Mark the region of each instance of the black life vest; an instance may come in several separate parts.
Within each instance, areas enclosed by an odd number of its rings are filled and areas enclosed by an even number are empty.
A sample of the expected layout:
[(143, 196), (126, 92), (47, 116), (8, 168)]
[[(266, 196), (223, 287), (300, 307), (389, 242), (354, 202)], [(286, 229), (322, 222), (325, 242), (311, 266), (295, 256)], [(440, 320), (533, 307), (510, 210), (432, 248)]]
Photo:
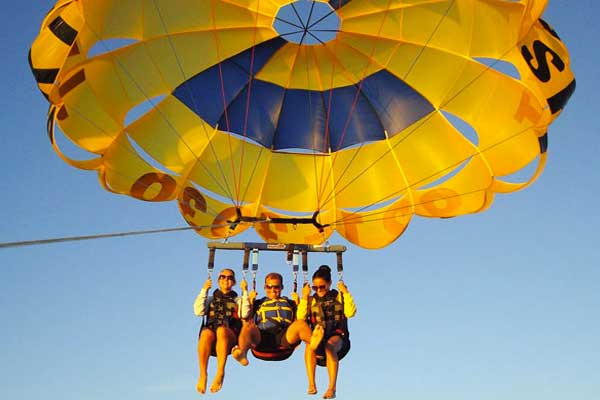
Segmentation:
[(348, 335), (348, 328), (347, 319), (344, 313), (344, 306), (342, 302), (338, 301), (338, 290), (332, 289), (324, 297), (313, 296), (314, 302), (311, 308), (311, 313), (310, 320), (312, 327), (319, 325), (323, 326), (325, 330), (325, 336), (327, 337), (336, 332), (343, 334)]
[(239, 317), (238, 305), (236, 299), (238, 295), (235, 291), (231, 291), (225, 294), (218, 289), (216, 289), (213, 294), (212, 300), (209, 304), (206, 322), (206, 326), (210, 327), (214, 329), (219, 326), (234, 327), (241, 324)]

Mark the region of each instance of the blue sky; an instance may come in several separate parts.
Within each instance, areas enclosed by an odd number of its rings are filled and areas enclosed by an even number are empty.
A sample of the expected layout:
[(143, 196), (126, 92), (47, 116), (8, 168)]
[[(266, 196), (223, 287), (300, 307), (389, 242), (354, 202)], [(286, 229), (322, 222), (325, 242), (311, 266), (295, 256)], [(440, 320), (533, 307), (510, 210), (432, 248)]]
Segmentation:
[[(569, 47), (579, 88), (549, 132), (549, 163), (543, 175), (530, 189), (508, 196), (499, 196), (489, 212), (448, 220), (415, 219), (403, 237), (388, 248), (375, 252), (352, 248), (346, 255), (345, 280), (355, 297), (359, 312), (351, 322), (353, 350), (341, 364), (337, 398), (362, 399), (372, 395), (417, 400), (534, 400), (588, 400), (600, 393), (600, 278), (598, 253), (600, 148), (597, 105), (599, 96), (597, 37), (600, 5), (592, 0), (567, 1), (551, 0), (545, 16)], [(199, 320), (192, 314), (192, 303), (206, 276), (206, 243), (191, 231), (166, 234), (90, 241), (0, 250), (0, 388), (6, 399), (196, 399), (197, 365), (195, 347)], [(52, 1), (7, 2), (1, 38), (4, 57), (0, 67), (3, 91), (1, 112), (0, 161), (2, 169), (0, 242), (183, 226), (176, 205), (144, 203), (103, 191), (93, 173), (75, 170), (62, 162), (52, 151), (45, 133), (46, 103), (37, 90), (27, 64), (27, 51)], [(248, 368), (229, 362), (221, 399), (238, 399), (243, 393), (251, 398), (305, 398), (306, 384), (301, 351), (279, 365), (252, 360)], [(286, 268), (282, 256), (262, 255), (261, 271)], [(241, 254), (217, 254), (217, 265), (241, 267)], [(323, 369), (316, 378), (322, 394), (327, 384)], [(335, 261), (331, 256), (312, 257), (313, 264)], [(251, 234), (242, 239), (257, 240)]]

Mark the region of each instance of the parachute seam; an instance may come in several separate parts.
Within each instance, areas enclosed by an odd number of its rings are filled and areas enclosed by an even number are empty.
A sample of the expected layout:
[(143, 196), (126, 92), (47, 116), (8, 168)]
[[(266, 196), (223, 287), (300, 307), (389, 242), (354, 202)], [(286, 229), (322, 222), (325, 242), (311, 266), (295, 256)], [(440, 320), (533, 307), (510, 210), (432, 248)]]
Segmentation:
[[(252, 83), (254, 79), (254, 67), (256, 44), (257, 29), (259, 16), (260, 0), (257, 1), (256, 16), (256, 20), (253, 32), (253, 44), (251, 54), (251, 59), (249, 75), (248, 94), (247, 94), (243, 133), (244, 138), (247, 138), (247, 132), (248, 118), (250, 110), (250, 102), (252, 86)], [(243, 171), (244, 158), (245, 154), (246, 140), (242, 141), (242, 146), (240, 160), (238, 189), (237, 187), (238, 196), (241, 190)], [(239, 200), (241, 205), (242, 198), (244, 199), (250, 184), (251, 180), (249, 180), (245, 192)], [(257, 164), (256, 162), (251, 176), (253, 176)], [(262, 150), (259, 154), (262, 154)]]
[(408, 205), (395, 207), (387, 210), (375, 211), (364, 216), (355, 215), (354, 212), (347, 217), (343, 218), (342, 221), (344, 225), (371, 222), (382, 221), (392, 219), (399, 217), (414, 215), (414, 210), (413, 212), (386, 217), (370, 219), (364, 219), (381, 214), (385, 214), (391, 211), (397, 211), (418, 206), (435, 203), (436, 201), (443, 200), (448, 200), (454, 198), (470, 195), (482, 192), (487, 192), (487, 187), (466, 192), (454, 194), (449, 196), (442, 197), (438, 197), (434, 199), (417, 203), (412, 203)]
[[(172, 127), (177, 135), (188, 148), (196, 160), (192, 165), (191, 172), (199, 162), (204, 169), (224, 193), (228, 195), (233, 205), (234, 203), (232, 194), (220, 160), (215, 151), (212, 141), (204, 124), (200, 124), (204, 132), (207, 141), (208, 147), (210, 147), (212, 154), (217, 163), (223, 182), (220, 182), (209, 170), (204, 164), (199, 155), (195, 153), (175, 128), (174, 126)], [(180, 59), (162, 14), (155, 0), (152, 0), (155, 9), (161, 21), (161, 23), (166, 34), (165, 36), (173, 53), (176, 62), (184, 82), (187, 80), (187, 76), (184, 70)], [(197, 109), (196, 99), (190, 87), (186, 86), (189, 95), (192, 100), (193, 107)], [(213, 35), (216, 35), (216, 29), (213, 27), (212, 31)], [(170, 127), (172, 125), (165, 115), (165, 120), (169, 123)], [(217, 54), (217, 59), (219, 59), (218, 52)]]
[[(313, 168), (315, 185), (317, 206), (315, 210), (321, 210), (321, 198), (320, 196), (321, 190), (319, 186), (321, 182), (319, 181), (318, 176), (318, 155), (319, 153), (317, 149), (316, 137), (313, 136), (312, 156), (313, 162)], [(322, 78), (320, 74), (320, 70), (315, 52), (313, 46), (307, 48), (307, 52), (310, 51), (310, 57), (315, 65), (316, 77), (318, 84), (319, 89), (323, 88)], [(308, 86), (310, 87), (310, 78), (309, 67), (308, 63), (309, 57), (307, 54), (306, 61), (306, 70)], [(323, 107), (325, 107), (325, 101), (322, 90), (318, 90), (323, 103)], [(324, 108), (323, 112), (325, 113), (328, 111)], [(325, 143), (326, 141), (325, 136), (323, 139)], [(309, 96), (309, 100), (311, 99)]]
[(405, 80), (412, 71), (417, 62), (421, 57), (427, 47), (431, 42), (433, 38), (437, 33), (442, 23), (447, 17), (449, 13), (451, 8), (455, 5), (456, 0), (452, 0), (448, 6), (445, 12), (441, 17), (437, 24), (432, 31), (425, 44), (423, 44), (421, 49), (414, 59), (405, 75), (404, 74), (403, 80)]
[[(113, 168), (105, 163), (102, 163), (101, 168), (104, 170), (110, 170), (114, 174), (125, 178), (129, 180), (134, 180), (134, 176), (127, 174), (123, 174), (120, 170)], [(68, 107), (72, 110), (79, 116), (98, 128), (100, 131), (106, 132), (100, 127), (96, 126), (92, 120), (90, 120), (84, 115), (75, 107)], [(127, 147), (121, 146), (118, 147), (124, 147), (127, 152), (137, 157), (140, 157), (136, 152), (131, 150)], [(175, 185), (180, 191), (185, 188), (185, 185), (182, 185), (175, 180)], [(207, 213), (215, 217), (219, 214), (215, 211), (209, 212), (211, 208), (207, 208)], [(141, 183), (139, 184), (147, 189), (152, 185), (150, 184)], [(108, 186), (103, 184), (104, 187), (114, 193), (118, 193)], [(116, 137), (107, 149), (113, 146), (113, 142), (117, 147)]]
[[(362, 85), (369, 69), (372, 64), (373, 57), (377, 44), (375, 41), (372, 48), (371, 54), (367, 59), (367, 64), (362, 73), (362, 77), (357, 88), (353, 101), (352, 106), (345, 123), (344, 127), (337, 145), (338, 148), (343, 141), (347, 131), (351, 117), (356, 107), (358, 98), (361, 92)], [(388, 0), (386, 12), (378, 29), (379, 37), (381, 37), (381, 32), (387, 16), (387, 12), (392, 0)], [(328, 118), (331, 110), (331, 103), (333, 87), (333, 72), (332, 75), (332, 82), (330, 88)], [(337, 160), (338, 154), (337, 153), (333, 156), (333, 160), (330, 167), (333, 169)], [(340, 62), (341, 68), (354, 78), (356, 77), (348, 71)], [(326, 197), (325, 205), (329, 200), (331, 194)], [(338, 60), (336, 54), (332, 54), (334, 60)], [(324, 189), (327, 185), (326, 181), (322, 186)], [(357, 151), (359, 153), (362, 148), (362, 144)], [(338, 43), (338, 40), (336, 40), (336, 47)], [(344, 168), (346, 172), (349, 168)], [(348, 47), (352, 49), (354, 47), (348, 46)], [(335, 183), (333, 189), (335, 192)]]
[[(330, 202), (335, 196), (335, 190), (340, 181), (344, 174), (342, 174), (337, 182), (333, 183), (332, 189), (329, 193), (325, 198), (326, 200), (322, 203), (324, 205)], [(346, 173), (352, 163), (364, 146), (365, 142), (361, 142), (358, 149), (351, 158), (350, 162), (348, 162), (343, 172)], [(363, 93), (359, 88), (358, 94), (365, 100), (367, 104), (373, 111), (375, 115), (379, 116), (371, 102)], [(331, 164), (332, 171), (334, 166), (335, 160), (335, 155)], [(324, 184), (324, 185), (328, 185), (329, 180), (334, 178), (330, 176)], [(386, 138), (385, 140), (387, 141), (387, 135), (384, 129), (384, 134)], [(395, 160), (396, 158), (394, 153)]]
[[(226, 101), (225, 90), (225, 86), (222, 68), (222, 62), (218, 62), (219, 75), (221, 86), (221, 93), (223, 104), (223, 108), (225, 119), (226, 129), (229, 133), (230, 130), (230, 125), (227, 111), (228, 105)], [(217, 60), (221, 60), (219, 49), (218, 33), (216, 27), (216, 18), (215, 1), (211, 0), (211, 16), (213, 27), (213, 37), (214, 37)], [(233, 152), (231, 144), (231, 136), (227, 135), (228, 146), (230, 154), (229, 153), (234, 183), (233, 181), (235, 190), (238, 190), (236, 182), (237, 181), (235, 163), (233, 156)], [(237, 191), (235, 201), (233, 198), (233, 194), (230, 192), (231, 199), (237, 209), (239, 202), (239, 194)], [(223, 170), (221, 172), (226, 182), (228, 182)], [(223, 169), (221, 165), (219, 169)], [(217, 162), (220, 163), (217, 158)]]
[[(225, 188), (210, 172), (209, 175), (225, 193), (227, 193), (233, 204), (233, 195), (231, 191), (220, 161), (217, 156), (204, 124), (201, 124), (207, 139), (208, 146), (209, 146), (216, 161), (225, 185)], [(161, 12), (155, 0), (152, 0), (154, 7), (157, 12), (164, 30), (166, 33), (165, 37), (167, 40), (172, 51), (179, 69), (185, 81), (188, 80), (172, 40)], [(190, 151), (196, 159), (196, 165), (199, 161), (203, 166), (204, 164), (200, 158), (191, 148), (171, 123), (165, 115), (165, 119)], [(194, 108), (197, 108), (194, 94), (188, 86), (186, 86), (192, 100)], [(205, 167), (204, 165), (204, 170), (209, 170)], [(158, 108), (156, 109), (163, 115)]]
[[(445, 171), (449, 170), (458, 166), (466, 161), (471, 158), (477, 155), (477, 153), (473, 153), (467, 157), (451, 165), (417, 181), (379, 200), (368, 205), (362, 207), (353, 212), (360, 212), (380, 202), (388, 200), (417, 185), (428, 180)], [(481, 152), (485, 152), (491, 149), (517, 137), (529, 131), (532, 127), (530, 126), (502, 140), (492, 144), (481, 151)], [(346, 219), (344, 218), (335, 222), (336, 224), (342, 222)], [(396, 144), (390, 148), (395, 148)], [(489, 188), (484, 188), (482, 190), (486, 190)]]
[[(158, 113), (161, 117), (170, 127), (172, 132), (176, 134), (177, 138), (178, 136), (186, 146), (190, 152), (199, 162), (203, 164), (191, 149), (168, 118), (161, 110), (149, 97), (142, 88), (136, 80), (124, 65), (113, 55), (112, 58), (125, 73), (140, 92), (153, 107)], [(102, 39), (87, 22), (84, 18), (84, 23), (95, 36), (99, 39)], [(216, 183), (219, 186), (223, 189), (221, 183), (214, 177), (210, 171), (204, 166), (205, 169), (211, 177)], [(127, 150), (129, 153), (139, 157), (137, 153)], [(164, 36), (168, 38), (169, 34)], [(206, 133), (206, 128), (203, 126), (204, 129)], [(113, 143), (116, 138), (116, 136), (113, 140)], [(181, 187), (181, 184), (176, 186)], [(80, 112), (79, 114), (83, 116)], [(120, 132), (124, 132), (123, 130)], [(117, 137), (120, 135), (119, 133)]]
[[(419, 124), (415, 127), (401, 140), (384, 153), (361, 172), (351, 179), (349, 183), (342, 187), (339, 191), (341, 193), (374, 165), (382, 159), (391, 151), (415, 132), (419, 128), (432, 117), (433, 113), (431, 113), (422, 119)], [(404, 76), (403, 81), (409, 75), (412, 69), (422, 54), (427, 45), (433, 38), (439, 27), (455, 3), (455, 0), (453, 0), (446, 10), (446, 12), (440, 19), (440, 20), (429, 37), (427, 43), (424, 44), (421, 52), (416, 56), (411, 65), (411, 66)], [(468, 84), (464, 87), (454, 96), (443, 104), (447, 104), (461, 93), (474, 81), (489, 68), (488, 66), (481, 74), (477, 76)], [(379, 202), (378, 201), (366, 207), (367, 208)], [(434, 176), (441, 172), (446, 170), (447, 168), (438, 172)], [(353, 46), (348, 46), (357, 51)], [(360, 151), (361, 147), (356, 151)], [(345, 171), (347, 171), (346, 167)]]

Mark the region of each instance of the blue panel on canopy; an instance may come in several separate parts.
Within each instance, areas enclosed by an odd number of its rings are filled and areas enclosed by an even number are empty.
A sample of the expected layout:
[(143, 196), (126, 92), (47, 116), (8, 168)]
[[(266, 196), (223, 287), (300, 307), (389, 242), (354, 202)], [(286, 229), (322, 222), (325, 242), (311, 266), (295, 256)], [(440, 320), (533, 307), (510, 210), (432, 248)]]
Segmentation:
[(335, 9), (341, 8), (342, 7), (347, 3), (351, 1), (352, 0), (329, 0), (329, 4)]
[[(238, 67), (231, 63), (222, 63), (220, 70), (217, 65), (195, 76), (182, 84), (174, 90), (173, 95), (208, 123), (212, 126), (215, 126), (223, 114), (226, 106), (245, 86), (248, 80), (248, 75)], [(221, 83), (221, 76), (223, 76), (224, 83), (224, 89)], [(219, 129), (227, 129), (226, 125), (220, 126)]]
[(391, 137), (398, 133), (427, 115), (432, 112), (434, 108), (431, 103), (411, 87), (396, 77), (386, 70), (382, 70), (365, 79), (361, 88), (362, 93), (376, 112), (381, 123)]
[[(236, 98), (232, 101), (227, 110), (230, 131), (235, 133), (252, 139), (261, 144), (267, 148), (273, 148), (273, 138), (276, 130), (284, 95), (284, 89), (278, 85), (254, 79), (251, 84), (245, 87)], [(225, 126), (224, 115), (220, 119), (219, 126)], [(250, 92), (250, 97), (248, 100), (248, 92)]]
[(385, 130), (392, 137), (432, 112), (434, 108), (429, 101), (400, 79), (384, 69), (353, 85), (320, 92), (301, 89), (286, 89), (275, 84), (255, 79), (254, 76), (285, 43), (284, 39), (276, 38), (241, 53), (196, 75), (176, 88), (172, 94), (208, 123), (214, 126), (218, 124), (219, 129), (252, 139), (268, 148), (277, 149), (303, 149), (320, 151), (337, 150), (365, 142), (385, 139)]
[(287, 149), (296, 148), (314, 150), (323, 152), (328, 150), (324, 142), (325, 126), (325, 111), (326, 109), (321, 92), (295, 89), (289, 89), (285, 91), (284, 100), (275, 134), (273, 146), (274, 149)]
[(230, 130), (229, 115), (224, 116), (225, 109), (239, 94), (248, 83), (250, 79), (250, 65), (252, 64), (253, 75), (260, 70), (272, 55), (287, 42), (279, 38), (275, 38), (236, 55), (198, 74), (184, 82), (173, 91), (173, 95), (208, 123), (214, 126), (223, 118), (224, 124), (219, 124), (219, 128), (223, 130)]
[[(361, 95), (356, 86), (347, 86), (331, 91), (331, 105), (328, 118), (329, 134), (329, 140), (331, 148), (334, 151), (360, 143), (385, 139), (384, 128), (381, 124), (377, 114), (365, 97)], [(330, 91), (326, 91), (324, 94), (326, 104), (329, 104)]]

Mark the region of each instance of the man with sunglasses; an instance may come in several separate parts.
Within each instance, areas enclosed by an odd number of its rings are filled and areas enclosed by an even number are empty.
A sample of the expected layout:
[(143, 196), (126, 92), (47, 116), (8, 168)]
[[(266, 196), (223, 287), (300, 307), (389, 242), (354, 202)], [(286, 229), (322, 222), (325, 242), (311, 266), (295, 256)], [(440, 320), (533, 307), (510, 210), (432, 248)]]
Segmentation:
[(249, 313), (250, 309), (247, 287), (247, 283), (244, 279), (240, 284), (242, 291), (241, 298), (233, 289), (236, 282), (234, 271), (230, 269), (223, 269), (218, 276), (218, 288), (214, 291), (212, 296), (208, 296), (208, 292), (212, 285), (211, 278), (205, 282), (201, 291), (194, 303), (194, 314), (205, 317), (200, 331), (197, 349), (200, 369), (200, 375), (197, 385), (197, 391), (204, 394), (206, 390), (207, 380), (207, 367), (210, 354), (217, 357), (217, 368), (215, 377), (210, 389), (213, 394), (221, 389), (223, 383), (226, 360), (232, 348), (236, 344), (242, 325), (241, 318), (246, 318)]
[(314, 350), (318, 347), (323, 337), (324, 332), (322, 328), (313, 331), (305, 321), (296, 319), (296, 310), (299, 299), (297, 292), (292, 293), (292, 299), (282, 296), (283, 284), (283, 277), (277, 273), (269, 273), (266, 277), (264, 286), (266, 297), (256, 300), (256, 291), (250, 292), (249, 299), (252, 305), (253, 317), (244, 321), (239, 338), (239, 345), (234, 347), (231, 354), (239, 362), (244, 366), (248, 365), (247, 353), (250, 348), (256, 357), (264, 360), (279, 361), (288, 358), (301, 341)]

